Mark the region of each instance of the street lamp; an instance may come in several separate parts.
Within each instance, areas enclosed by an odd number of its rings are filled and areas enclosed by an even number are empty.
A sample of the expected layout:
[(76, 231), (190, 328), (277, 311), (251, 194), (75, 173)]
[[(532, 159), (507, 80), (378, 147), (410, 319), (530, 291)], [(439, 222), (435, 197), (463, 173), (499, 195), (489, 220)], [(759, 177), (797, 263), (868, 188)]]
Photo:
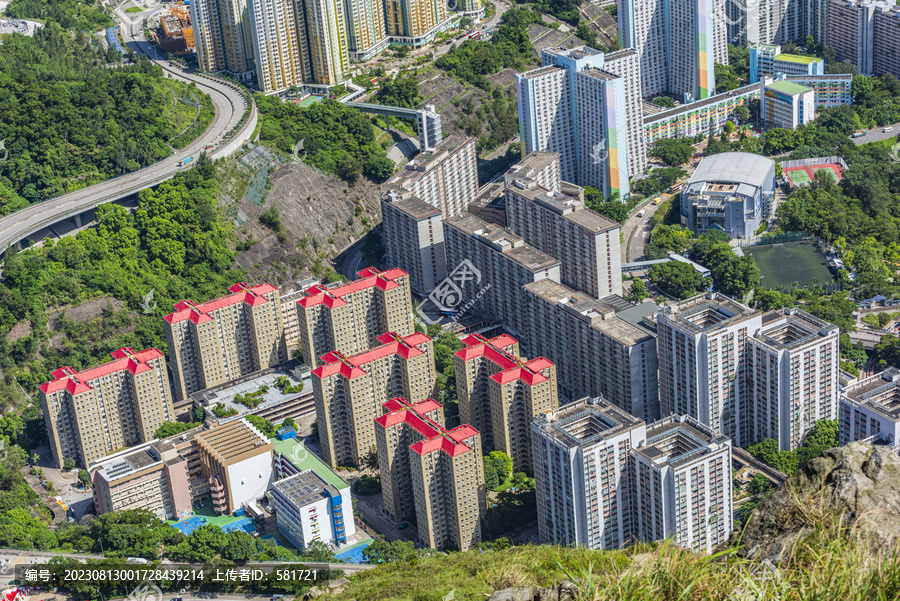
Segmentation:
[(102, 537), (97, 539), (100, 544), (101, 548), (101, 554), (104, 554), (102, 542)]
[(32, 547), (32, 551), (34, 552), (35, 550), (32, 533), (31, 535), (30, 531), (28, 534), (31, 541)]

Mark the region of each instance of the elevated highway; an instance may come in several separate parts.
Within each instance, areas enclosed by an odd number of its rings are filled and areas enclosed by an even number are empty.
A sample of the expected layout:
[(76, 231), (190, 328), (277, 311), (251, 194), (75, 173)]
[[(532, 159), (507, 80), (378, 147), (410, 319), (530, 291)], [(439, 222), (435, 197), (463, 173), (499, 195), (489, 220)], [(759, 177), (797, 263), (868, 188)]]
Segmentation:
[(121, 31), (124, 42), (137, 53), (145, 54), (163, 69), (165, 76), (197, 85), (199, 90), (209, 95), (215, 108), (215, 116), (210, 126), (198, 139), (166, 159), (144, 168), (71, 193), (56, 197), (0, 218), (0, 253), (43, 229), (65, 220), (74, 219), (76, 225), (80, 225), (80, 215), (102, 204), (122, 199), (173, 177), (179, 171), (190, 166), (179, 166), (179, 162), (186, 157), (197, 157), (206, 146), (213, 146), (208, 152), (212, 159), (226, 157), (248, 140), (255, 128), (257, 119), (255, 106), (250, 106), (250, 114), (240, 131), (234, 132), (247, 108), (245, 96), (236, 85), (204, 74), (184, 71), (155, 56), (149, 43), (144, 39), (143, 19), (133, 24), (122, 23)]

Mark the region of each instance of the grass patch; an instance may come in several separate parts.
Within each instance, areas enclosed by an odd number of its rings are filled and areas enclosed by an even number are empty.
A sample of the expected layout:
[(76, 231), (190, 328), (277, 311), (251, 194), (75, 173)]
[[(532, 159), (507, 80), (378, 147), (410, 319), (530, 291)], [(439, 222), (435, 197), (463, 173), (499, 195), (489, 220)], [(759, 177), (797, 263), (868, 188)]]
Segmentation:
[(132, 7), (125, 9), (124, 13), (125, 12), (128, 13), (138, 13), (142, 12), (147, 9), (143, 7)]
[[(215, 110), (211, 98), (207, 95), (193, 90), (190, 97), (196, 102), (199, 97), (200, 104), (200, 111), (196, 118), (186, 130), (171, 141), (170, 143), (174, 148), (179, 149), (184, 148), (203, 133), (210, 125), (215, 115)], [(193, 110), (196, 112), (195, 107), (189, 107)]]
[(773, 576), (763, 562), (739, 557), (734, 547), (709, 555), (678, 549), (674, 544), (638, 545), (624, 551), (590, 551), (583, 547), (569, 548), (530, 545), (501, 550), (474, 551), (422, 557), (407, 563), (387, 564), (350, 576), (350, 583), (344, 591), (329, 599), (365, 601), (441, 600), (452, 591), (454, 600), (483, 600), (494, 591), (519, 586), (552, 586), (564, 579), (571, 579), (579, 585), (579, 599), (584, 601), (765, 599), (771, 601), (802, 599), (857, 601), (896, 599), (900, 593), (900, 553), (873, 554), (865, 544), (857, 542), (838, 526), (818, 527), (781, 560)]
[(771, 289), (790, 287), (795, 285), (802, 287), (813, 282), (820, 283), (829, 283), (833, 281), (833, 276), (827, 265), (826, 259), (813, 244), (806, 242), (796, 242), (773, 245), (765, 245), (745, 247), (743, 252), (753, 258), (757, 264), (763, 277), (761, 285)]

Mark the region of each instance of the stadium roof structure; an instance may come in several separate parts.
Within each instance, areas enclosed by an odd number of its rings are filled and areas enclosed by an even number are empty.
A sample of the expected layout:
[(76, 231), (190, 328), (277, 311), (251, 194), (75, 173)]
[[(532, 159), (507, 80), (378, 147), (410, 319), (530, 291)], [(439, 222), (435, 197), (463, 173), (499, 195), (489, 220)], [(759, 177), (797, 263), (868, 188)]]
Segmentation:
[(742, 183), (761, 188), (767, 183), (767, 176), (774, 165), (774, 160), (756, 154), (741, 152), (727, 152), (705, 157), (695, 171), (689, 182), (689, 186), (699, 182), (719, 182)]

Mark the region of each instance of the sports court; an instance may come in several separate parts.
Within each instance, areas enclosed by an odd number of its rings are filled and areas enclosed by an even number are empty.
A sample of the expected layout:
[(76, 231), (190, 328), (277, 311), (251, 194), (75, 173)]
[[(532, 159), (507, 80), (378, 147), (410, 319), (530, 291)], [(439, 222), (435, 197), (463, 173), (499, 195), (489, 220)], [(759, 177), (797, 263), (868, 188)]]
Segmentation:
[(813, 282), (823, 284), (832, 282), (834, 278), (828, 266), (826, 257), (811, 242), (789, 242), (777, 244), (743, 247), (743, 253), (753, 258), (759, 268), (762, 275), (761, 285), (769, 289), (788, 288), (795, 284), (801, 288)]
[(185, 536), (189, 536), (193, 531), (207, 523), (206, 517), (201, 516), (193, 516), (191, 517), (173, 524), (173, 527), (182, 532)]
[(245, 517), (222, 527), (222, 529), (226, 534), (234, 531), (241, 530), (249, 534), (253, 534), (256, 530), (251, 519)]
[(836, 183), (841, 181), (843, 172), (843, 167), (836, 163), (825, 163), (805, 166), (788, 167), (783, 168), (783, 173), (793, 187), (808, 185), (820, 174), (827, 172), (832, 174)]
[(334, 556), (339, 561), (345, 563), (366, 563), (363, 557), (363, 551), (374, 541), (371, 537), (366, 539), (347, 548)]

